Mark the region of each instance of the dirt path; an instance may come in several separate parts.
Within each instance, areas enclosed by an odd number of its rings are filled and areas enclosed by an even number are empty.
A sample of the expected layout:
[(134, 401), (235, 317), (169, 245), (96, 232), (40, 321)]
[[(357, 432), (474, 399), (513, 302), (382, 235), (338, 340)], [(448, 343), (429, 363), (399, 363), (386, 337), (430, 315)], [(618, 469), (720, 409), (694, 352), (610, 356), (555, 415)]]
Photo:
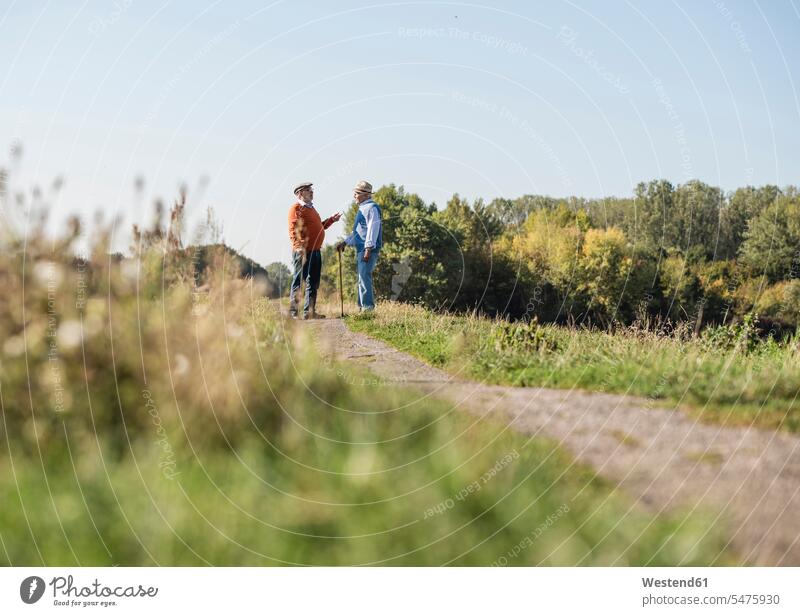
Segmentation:
[(499, 415), (523, 433), (545, 436), (560, 443), (578, 460), (594, 468), (598, 474), (617, 483), (651, 511), (696, 505), (719, 514), (732, 533), (731, 545), (748, 563), (762, 565), (800, 565), (800, 440), (796, 436), (751, 428), (728, 427), (699, 423), (680, 411), (657, 408), (647, 399), (583, 391), (493, 386), (458, 379), (364, 334), (351, 332), (339, 318), (307, 323), (315, 331), (321, 350), (342, 360), (361, 363), (383, 380), (412, 386), (426, 395), (434, 395), (472, 413)]

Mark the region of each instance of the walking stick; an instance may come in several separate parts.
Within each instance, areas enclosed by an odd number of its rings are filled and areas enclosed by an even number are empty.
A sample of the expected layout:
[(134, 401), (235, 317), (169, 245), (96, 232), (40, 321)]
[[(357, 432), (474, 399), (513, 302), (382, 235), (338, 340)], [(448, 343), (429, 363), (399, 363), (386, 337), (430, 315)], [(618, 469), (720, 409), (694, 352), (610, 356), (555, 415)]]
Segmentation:
[(342, 271), (342, 255), (341, 251), (337, 251), (338, 256), (339, 272), (339, 289), (340, 299), (341, 313), (341, 317), (344, 318), (343, 299), (343, 294)]

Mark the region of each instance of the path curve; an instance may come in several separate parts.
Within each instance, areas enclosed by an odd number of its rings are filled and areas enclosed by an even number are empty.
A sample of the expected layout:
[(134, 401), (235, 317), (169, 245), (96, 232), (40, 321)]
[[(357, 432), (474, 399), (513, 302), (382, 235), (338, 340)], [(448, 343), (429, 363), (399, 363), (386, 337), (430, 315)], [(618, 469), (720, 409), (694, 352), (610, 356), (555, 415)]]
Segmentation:
[(340, 318), (308, 322), (323, 354), (363, 365), (384, 381), (410, 386), (449, 401), (459, 408), (483, 415), (491, 408), (522, 433), (549, 437), (568, 450), (577, 460), (592, 467), (601, 476), (613, 481), (650, 511), (697, 505), (705, 510), (718, 511), (731, 532), (731, 546), (750, 565), (800, 565), (800, 438), (789, 434), (746, 427), (728, 427), (698, 422), (681, 411), (654, 407), (652, 401), (638, 397), (571, 390), (494, 386), (459, 379), (369, 336), (349, 330)]

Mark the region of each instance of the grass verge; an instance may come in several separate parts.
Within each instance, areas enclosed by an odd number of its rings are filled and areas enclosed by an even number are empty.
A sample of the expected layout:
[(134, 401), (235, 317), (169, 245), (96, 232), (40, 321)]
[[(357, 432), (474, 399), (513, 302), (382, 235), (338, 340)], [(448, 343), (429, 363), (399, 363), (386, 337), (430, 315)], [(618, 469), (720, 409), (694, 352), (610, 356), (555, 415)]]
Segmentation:
[(549, 325), (515, 324), (473, 316), (436, 314), (418, 307), (395, 303), (384, 303), (375, 314), (348, 318), (348, 327), (383, 340), (438, 367), (488, 383), (521, 386), (540, 386), (633, 394), (684, 407), (704, 420), (737, 425), (752, 424), (795, 432), (800, 431), (800, 415), (795, 404), (800, 388), (800, 353), (795, 339), (781, 345), (773, 340), (755, 341), (749, 331), (715, 328), (697, 338), (678, 334), (667, 335), (634, 327), (620, 328), (613, 333)]

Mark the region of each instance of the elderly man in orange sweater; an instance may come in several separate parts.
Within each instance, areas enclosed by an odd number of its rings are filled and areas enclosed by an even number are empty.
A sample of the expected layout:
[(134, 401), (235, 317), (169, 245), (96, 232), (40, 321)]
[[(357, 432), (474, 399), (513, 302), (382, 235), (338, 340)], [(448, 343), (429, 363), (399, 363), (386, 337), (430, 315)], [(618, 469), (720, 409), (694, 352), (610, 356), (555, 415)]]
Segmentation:
[(293, 188), (298, 200), (290, 207), (288, 217), (288, 228), (292, 251), (293, 274), (289, 312), (292, 318), (298, 318), (298, 306), (301, 281), (305, 280), (305, 296), (303, 310), (303, 319), (325, 318), (325, 316), (316, 312), (316, 301), (322, 268), (321, 249), (325, 235), (325, 230), (340, 219), (339, 212), (323, 221), (313, 205), (313, 186), (311, 182), (303, 182)]

